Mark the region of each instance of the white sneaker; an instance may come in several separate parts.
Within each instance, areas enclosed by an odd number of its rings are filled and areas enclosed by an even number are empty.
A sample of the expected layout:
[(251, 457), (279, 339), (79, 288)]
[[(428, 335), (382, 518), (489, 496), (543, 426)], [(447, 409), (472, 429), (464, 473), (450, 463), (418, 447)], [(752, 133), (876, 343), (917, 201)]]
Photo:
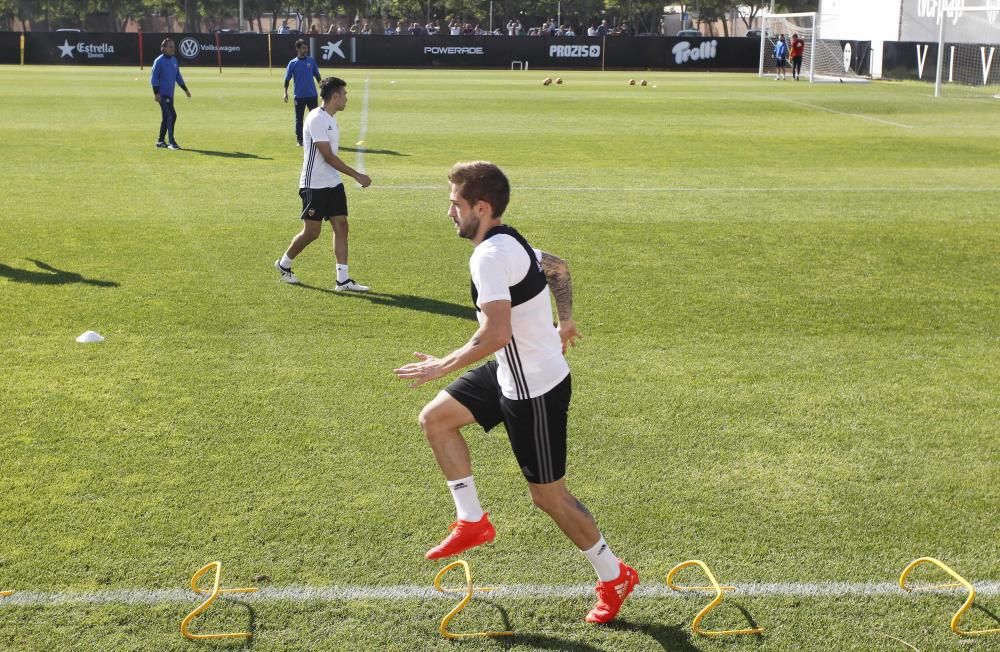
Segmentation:
[(297, 278), (290, 268), (285, 268), (280, 265), (280, 258), (274, 262), (275, 269), (279, 272), (281, 281), (291, 284), (296, 284), (299, 282)]
[(338, 282), (335, 285), (334, 290), (338, 292), (348, 291), (359, 292), (367, 292), (370, 288), (367, 286), (362, 285), (349, 278), (344, 283)]

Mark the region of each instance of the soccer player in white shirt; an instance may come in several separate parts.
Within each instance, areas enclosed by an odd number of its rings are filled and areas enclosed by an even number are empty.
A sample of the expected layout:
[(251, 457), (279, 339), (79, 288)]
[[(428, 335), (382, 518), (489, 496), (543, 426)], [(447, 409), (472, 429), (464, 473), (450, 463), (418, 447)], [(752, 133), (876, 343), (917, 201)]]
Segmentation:
[[(416, 387), (477, 362), (495, 353), (496, 358), (466, 373), (443, 390), (422, 410), (419, 422), (454, 498), (458, 517), (445, 541), (425, 554), (428, 559), (450, 557), (495, 539), (495, 529), (480, 505), (472, 475), (471, 458), (460, 428), (477, 422), (487, 431), (502, 422), (534, 503), (548, 514), (589, 560), (598, 574), (597, 603), (585, 618), (590, 623), (608, 623), (616, 617), (623, 602), (639, 582), (638, 574), (612, 553), (588, 509), (569, 492), (565, 481), (567, 422), (572, 383), (564, 352), (579, 336), (572, 315), (572, 292), (568, 267), (563, 259), (531, 248), (524, 238), (501, 220), (509, 200), (509, 182), (501, 170), (490, 162), (457, 163), (450, 172), (450, 215), (461, 238), (470, 239), (475, 247), (470, 262), (472, 294), (480, 326), (468, 343), (442, 358), (416, 352), (417, 361), (395, 369), (396, 375)], [(552, 325), (551, 287), (559, 320), (558, 330)]]
[(345, 109), (347, 102), (346, 81), (335, 77), (327, 77), (320, 82), (321, 105), (308, 114), (303, 128), (303, 165), (299, 185), (303, 208), (301, 215), (303, 228), (292, 240), (287, 250), (274, 264), (281, 280), (288, 283), (299, 283), (292, 269), (293, 260), (306, 246), (320, 236), (322, 221), (329, 220), (333, 230), (333, 248), (336, 261), (336, 291), (366, 292), (369, 288), (354, 281), (348, 274), (348, 215), (346, 194), (340, 173), (350, 176), (364, 188), (371, 184), (370, 177), (350, 167), (338, 156), (339, 130), (334, 114)]

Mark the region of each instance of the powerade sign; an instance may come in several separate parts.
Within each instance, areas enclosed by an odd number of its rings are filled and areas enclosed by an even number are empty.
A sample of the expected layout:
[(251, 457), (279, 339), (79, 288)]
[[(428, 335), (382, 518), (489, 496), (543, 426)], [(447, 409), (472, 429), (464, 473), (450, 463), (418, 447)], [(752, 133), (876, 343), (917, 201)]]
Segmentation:
[(459, 47), (449, 46), (445, 47), (439, 46), (425, 46), (423, 49), (424, 54), (431, 55), (467, 55), (480, 56), (485, 55), (485, 47)]

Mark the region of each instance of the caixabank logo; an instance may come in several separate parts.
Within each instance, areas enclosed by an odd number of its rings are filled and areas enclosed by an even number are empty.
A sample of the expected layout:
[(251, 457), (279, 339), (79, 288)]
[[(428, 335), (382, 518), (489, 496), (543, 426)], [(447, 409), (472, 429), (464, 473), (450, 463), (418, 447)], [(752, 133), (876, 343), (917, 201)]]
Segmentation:
[(115, 55), (115, 49), (113, 45), (105, 42), (99, 43), (88, 43), (81, 40), (75, 44), (69, 44), (68, 39), (64, 39), (64, 44), (55, 46), (60, 52), (60, 60), (67, 58), (72, 60), (76, 60), (78, 54), (80, 59), (102, 59), (110, 55)]

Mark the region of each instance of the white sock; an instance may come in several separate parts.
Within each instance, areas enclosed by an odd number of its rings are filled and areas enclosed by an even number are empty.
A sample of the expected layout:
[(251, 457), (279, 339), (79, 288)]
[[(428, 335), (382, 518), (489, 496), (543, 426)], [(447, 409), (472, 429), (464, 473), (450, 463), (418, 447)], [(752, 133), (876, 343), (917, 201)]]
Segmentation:
[(479, 501), (473, 477), (469, 477), (457, 480), (447, 482), (449, 488), (452, 494), (456, 507), (457, 515), (460, 520), (471, 522), (477, 522), (482, 519), (484, 514)]
[(282, 255), (279, 265), (287, 269), (291, 269), (293, 263), (293, 259), (287, 256), (287, 252)]
[(618, 559), (613, 553), (606, 543), (603, 534), (597, 543), (590, 549), (581, 551), (591, 563), (596, 571), (600, 581), (604, 582), (613, 580), (618, 578), (620, 574), (620, 564)]
[(336, 278), (338, 283), (343, 283), (347, 281), (349, 277), (348, 272), (348, 265), (346, 264), (342, 265), (337, 263), (336, 268)]

